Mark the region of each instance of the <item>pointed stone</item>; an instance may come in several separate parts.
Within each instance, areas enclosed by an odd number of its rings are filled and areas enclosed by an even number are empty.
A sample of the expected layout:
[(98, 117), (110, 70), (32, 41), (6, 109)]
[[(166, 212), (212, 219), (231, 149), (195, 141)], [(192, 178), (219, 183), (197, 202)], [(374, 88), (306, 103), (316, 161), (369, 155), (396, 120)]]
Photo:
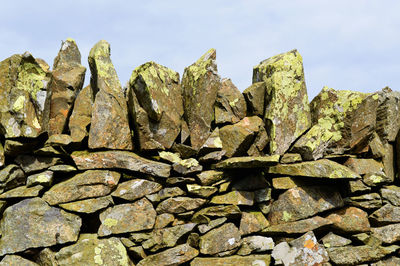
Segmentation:
[[(81, 218), (76, 215), (68, 213), (57, 208), (51, 207), (44, 201), (38, 198), (24, 200), (7, 208), (4, 213), (1, 221), (2, 237), (0, 240), (0, 252), (1, 256), (26, 250), (30, 248), (46, 247), (76, 241), (78, 237), (81, 224)], [(19, 225), (25, 225), (22, 231)]]
[(99, 148), (133, 150), (132, 136), (128, 120), (128, 112), (127, 105), (119, 79), (110, 58), (110, 46), (106, 41), (102, 40), (97, 43), (91, 50), (88, 58), (90, 69), (92, 74), (91, 81), (91, 86), (95, 94), (95, 99), (92, 111), (91, 125), (89, 135), (89, 148), (94, 149)]
[(70, 135), (64, 134), (54, 134), (50, 136), (49, 136), (48, 140), (45, 142), (45, 146), (50, 147), (48, 146), (55, 147), (60, 147), (69, 145), (72, 141), (72, 139)]
[(67, 125), (68, 117), (70, 116), (75, 99), (77, 94), (82, 88), (84, 80), (86, 69), (85, 67), (81, 65), (81, 55), (75, 41), (71, 39), (62, 42), (61, 48), (57, 56), (54, 61), (53, 69), (49, 86), (49, 92), (46, 101), (46, 105), (47, 113), (44, 122), (49, 136), (56, 134), (62, 134)]
[(220, 137), (222, 142), (222, 146), (226, 153), (225, 155), (228, 157), (244, 155), (250, 147), (254, 140), (256, 134), (263, 128), (264, 124), (261, 118), (257, 116), (250, 117), (245, 117), (239, 122), (233, 125), (226, 125), (220, 129)]
[(264, 115), (265, 107), (264, 105), (266, 88), (265, 82), (257, 82), (255, 83), (254, 83), (243, 91), (243, 95), (247, 103), (247, 111), (248, 115), (257, 115), (261, 117), (265, 116)]
[(57, 263), (57, 265), (63, 266), (76, 265), (109, 265), (130, 266), (134, 265), (131, 261), (125, 248), (120, 239), (115, 237), (99, 239), (95, 234), (82, 234), (79, 239), (75, 244), (61, 248), (55, 255)]
[(6, 138), (17, 138), (22, 137), (33, 138), (38, 137), (43, 130), (42, 125), (42, 121), (49, 80), (49, 75), (48, 70), (44, 69), (40, 63), (30, 54), (27, 52), (22, 55), (14, 55), (0, 62), (0, 94), (0, 133)]
[(79, 143), (83, 141), (83, 139), (89, 135), (88, 127), (90, 126), (92, 114), (92, 108), (94, 100), (93, 97), (94, 93), (90, 85), (89, 85), (80, 90), (75, 100), (73, 109), (69, 121), (69, 127), (71, 138), (74, 143)]
[(199, 252), (187, 244), (182, 244), (172, 248), (171, 248), (156, 254), (148, 256), (139, 262), (137, 266), (157, 265), (161, 266), (180, 265), (191, 260), (197, 256)]
[(191, 266), (213, 266), (234, 265), (262, 265), (269, 266), (271, 262), (271, 256), (269, 255), (255, 255), (243, 256), (233, 255), (235, 256), (230, 256), (221, 258), (211, 257), (198, 257), (193, 260), (190, 265)]
[(321, 186), (299, 187), (290, 189), (281, 194), (277, 200), (272, 203), (271, 210), (268, 216), (268, 219), (272, 225), (300, 220), (314, 215), (321, 212), (343, 206), (343, 201), (339, 192), (328, 187)]
[(359, 175), (348, 168), (333, 161), (326, 159), (322, 159), (315, 161), (305, 162), (290, 164), (279, 164), (275, 166), (271, 166), (268, 170), (268, 173), (295, 176), (301, 176), (313, 178), (341, 179), (362, 179)]
[(162, 189), (162, 185), (158, 183), (150, 181), (143, 179), (134, 179), (119, 184), (117, 188), (112, 194), (113, 197), (121, 198), (127, 200), (132, 201), (143, 197), (150, 194), (155, 193)]
[(202, 167), (197, 160), (193, 158), (189, 158), (189, 159), (180, 160), (180, 161), (173, 164), (173, 170), (178, 173), (183, 175), (187, 175), (195, 173), (200, 172), (202, 171)]
[(370, 224), (368, 218), (368, 214), (364, 211), (360, 209), (353, 207), (346, 207), (346, 208), (336, 211), (328, 215), (326, 218), (332, 222), (332, 228), (340, 232), (349, 233), (353, 233), (370, 232)]
[(144, 198), (133, 203), (116, 205), (107, 209), (100, 214), (100, 218), (101, 224), (97, 234), (100, 236), (106, 236), (114, 234), (118, 234), (130, 232), (135, 232), (154, 228), (156, 213), (151, 203), (146, 199)]
[(240, 246), (240, 241), (241, 237), (238, 228), (232, 223), (227, 223), (218, 228), (212, 230), (200, 237), (199, 248), (200, 246), (200, 253), (212, 255), (234, 249)]
[[(179, 81), (179, 73), (153, 62), (149, 62), (140, 66), (133, 71), (129, 83), (129, 89), (133, 90), (137, 97), (138, 103), (148, 117), (148, 125), (139, 124), (135, 127), (146, 126), (153, 139), (167, 149), (171, 148), (181, 129), (181, 119), (183, 115), (183, 109), (182, 90)], [(139, 143), (140, 147), (146, 148), (146, 143)], [(139, 141), (145, 140), (145, 137), (138, 136)], [(138, 130), (138, 134), (144, 133), (144, 131)], [(136, 108), (136, 106), (130, 106), (129, 109)], [(139, 119), (134, 118), (134, 121), (141, 121)]]
[(270, 153), (282, 155), (287, 151), (291, 144), (311, 126), (310, 110), (304, 76), (302, 58), (296, 49), (286, 53), (280, 54), (265, 60), (253, 68), (253, 83), (264, 81), (266, 85), (265, 106), (264, 120), (266, 121), (266, 129), (270, 138), (269, 149)]
[(106, 208), (110, 206), (114, 205), (114, 203), (111, 196), (107, 196), (103, 197), (91, 198), (89, 199), (81, 200), (67, 203), (59, 204), (59, 207), (69, 211), (81, 213), (94, 213), (98, 211)]
[(382, 140), (385, 141), (393, 142), (397, 135), (400, 128), (400, 119), (398, 114), (400, 107), (400, 93), (396, 91), (392, 91), (389, 87), (385, 87), (383, 90), (375, 94), (379, 97), (378, 100), (379, 105), (377, 109), (376, 118), (376, 131)]
[(115, 151), (93, 152), (81, 151), (79, 152), (73, 152), (71, 156), (77, 166), (79, 170), (98, 169), (123, 169), (136, 172), (140, 172), (146, 174), (163, 177), (169, 177), (171, 168), (171, 166), (167, 164), (154, 161), (146, 159), (134, 153), (125, 151)]
[(218, 91), (217, 96), (215, 108), (215, 124), (222, 124), (229, 123), (233, 124), (238, 122), (246, 116), (246, 111), (247, 107), (244, 97), (230, 79), (222, 79), (221, 86)]
[(302, 234), (311, 231), (317, 230), (321, 228), (326, 227), (332, 224), (330, 220), (323, 218), (319, 216), (314, 216), (314, 217), (302, 220), (291, 222), (273, 225), (269, 226), (262, 230), (263, 233), (268, 235), (297, 234)]
[(43, 199), (51, 205), (70, 202), (89, 198), (107, 196), (117, 185), (121, 176), (118, 172), (103, 170), (89, 170), (82, 173), (78, 174), (71, 178), (57, 184), (52, 187), (43, 195)]
[(184, 102), (185, 120), (189, 126), (191, 144), (194, 149), (197, 150), (204, 144), (210, 134), (211, 124), (214, 119), (214, 106), (218, 91), (221, 85), (220, 78), (217, 73), (216, 56), (216, 49), (211, 49), (206, 53), (202, 57), (189, 67), (185, 68), (182, 80), (182, 86)]

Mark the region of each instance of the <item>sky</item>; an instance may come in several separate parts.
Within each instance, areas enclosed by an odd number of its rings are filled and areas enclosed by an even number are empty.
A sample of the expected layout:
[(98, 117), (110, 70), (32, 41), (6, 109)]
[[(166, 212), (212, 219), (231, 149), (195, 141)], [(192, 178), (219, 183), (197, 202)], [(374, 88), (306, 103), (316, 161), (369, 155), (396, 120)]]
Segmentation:
[[(122, 84), (126, 84), (134, 68), (148, 61), (153, 61), (177, 71), (182, 76), (185, 67), (190, 65), (211, 48), (217, 49), (218, 72), (222, 78), (231, 78), (234, 84), (242, 91), (252, 84), (252, 68), (261, 61), (277, 54), (297, 49), (303, 57), (306, 83), (310, 100), (320, 92), (323, 86), (339, 89), (373, 92), (388, 86), (395, 90), (400, 90), (400, 1), (338, 0), (334, 1), (316, 0), (287, 1), (251, 0), (212, 0), (192, 1), (186, 0), (134, 1), (76, 0), (60, 1), (2, 0), (0, 12), (0, 61), (14, 54), (28, 51), (36, 57), (43, 58), (51, 66), (61, 46), (61, 41), (70, 37), (75, 39), (82, 54), (82, 64), (88, 67), (87, 57), (92, 46), (102, 38), (111, 44), (111, 57)], [(85, 83), (89, 82), (89, 72)]]

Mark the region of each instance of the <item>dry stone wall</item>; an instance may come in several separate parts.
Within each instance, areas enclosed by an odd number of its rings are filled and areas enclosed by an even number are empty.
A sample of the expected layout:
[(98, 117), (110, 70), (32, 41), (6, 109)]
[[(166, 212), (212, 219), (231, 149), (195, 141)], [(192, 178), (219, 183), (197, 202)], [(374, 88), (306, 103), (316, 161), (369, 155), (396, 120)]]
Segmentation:
[(122, 87), (110, 57), (110, 45), (105, 41), (98, 42), (91, 50), (88, 58), (91, 74), (90, 85), (83, 88), (86, 69), (81, 64), (81, 55), (74, 40), (66, 39), (56, 57), (52, 70), (44, 61), (29, 54), (14, 55), (0, 62), (0, 265), (300, 265), (400, 265), (400, 190), (398, 173), (400, 145), (400, 93), (385, 88), (375, 93), (364, 93), (324, 88), (310, 103), (308, 99), (301, 55), (295, 50), (271, 57), (253, 68), (253, 84), (241, 93), (229, 79), (222, 79), (218, 75), (215, 50), (211, 49), (184, 70), (182, 78), (175, 71), (154, 62), (148, 62), (134, 69), (127, 86)]

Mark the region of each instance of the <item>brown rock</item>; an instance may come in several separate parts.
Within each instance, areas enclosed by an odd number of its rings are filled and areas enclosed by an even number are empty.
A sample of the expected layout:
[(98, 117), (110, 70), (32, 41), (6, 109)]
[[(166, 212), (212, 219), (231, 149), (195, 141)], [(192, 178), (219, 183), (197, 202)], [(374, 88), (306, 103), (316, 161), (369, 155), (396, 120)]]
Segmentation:
[(112, 194), (113, 197), (121, 198), (127, 200), (132, 201), (143, 197), (150, 194), (155, 193), (162, 189), (162, 186), (158, 183), (150, 181), (143, 179), (134, 179), (119, 184), (117, 188)]
[(257, 115), (263, 117), (264, 115), (265, 108), (264, 104), (266, 87), (265, 82), (256, 82), (251, 85), (243, 91), (243, 95), (246, 101), (247, 105), (247, 111), (248, 115)]
[(269, 222), (261, 212), (243, 212), (242, 215), (240, 222), (240, 231), (241, 235), (246, 235), (258, 232), (269, 226)]
[(59, 204), (59, 207), (69, 211), (81, 213), (94, 213), (98, 211), (106, 208), (110, 206), (115, 205), (111, 196), (105, 196), (103, 197), (91, 198), (89, 199), (81, 200), (67, 203)]
[(238, 228), (232, 223), (227, 223), (216, 229), (210, 231), (204, 235), (200, 237), (199, 248), (200, 246), (200, 253), (213, 255), (218, 253), (223, 252), (234, 249), (240, 245), (240, 241), (241, 237)]
[(193, 260), (190, 265), (191, 266), (214, 266), (237, 265), (257, 265), (257, 263), (261, 265), (266, 265), (266, 266), (270, 265), (271, 260), (271, 256), (269, 255), (258, 255), (240, 256), (234, 255), (236, 256), (230, 256), (221, 258), (209, 257), (198, 257)]
[(368, 214), (364, 211), (360, 209), (353, 207), (346, 207), (346, 208), (336, 211), (328, 215), (326, 219), (330, 220), (333, 224), (332, 227), (340, 232), (351, 233), (355, 233), (366, 232), (370, 231), (370, 224), (368, 220)]
[(329, 259), (330, 257), (331, 261), (337, 265), (359, 265), (362, 263), (366, 263), (379, 260), (383, 258), (387, 255), (392, 253), (399, 249), (399, 246), (394, 245), (385, 247), (379, 246), (373, 246), (365, 245), (363, 246), (350, 246), (340, 247), (328, 249)]
[(230, 79), (222, 79), (221, 86), (218, 91), (217, 96), (215, 107), (215, 123), (218, 124), (231, 123), (233, 124), (238, 122), (246, 116), (246, 111), (247, 107), (244, 97)]
[(30, 198), (38, 196), (41, 191), (42, 191), (44, 187), (40, 185), (37, 185), (33, 187), (28, 187), (24, 186), (18, 187), (11, 190), (9, 190), (1, 194), (0, 195), (0, 199), (6, 199), (25, 198)]
[(369, 218), (372, 222), (381, 225), (383, 225), (387, 223), (400, 223), (400, 207), (397, 207), (390, 204), (387, 204), (377, 210), (370, 215)]
[(214, 165), (215, 168), (220, 169), (224, 169), (245, 168), (260, 168), (269, 167), (275, 165), (279, 162), (279, 155), (273, 155), (269, 156), (261, 156), (253, 157), (249, 156), (245, 157), (236, 157), (227, 159), (220, 162)]
[(296, 234), (300, 234), (319, 229), (323, 227), (327, 227), (333, 223), (327, 219), (323, 218), (319, 216), (314, 217), (302, 220), (280, 224), (272, 225), (263, 229), (262, 232), (268, 235)]
[(369, 173), (384, 174), (384, 169), (383, 164), (373, 159), (350, 158), (343, 164), (352, 170), (353, 171), (360, 175), (368, 174)]
[(232, 191), (230, 192), (222, 195), (218, 195), (213, 197), (210, 202), (212, 204), (219, 204), (238, 205), (245, 205), (252, 206), (254, 203), (254, 192), (242, 191)]
[(92, 113), (91, 125), (89, 133), (89, 148), (93, 149), (100, 148), (132, 150), (133, 146), (131, 132), (128, 120), (128, 113), (126, 101), (116, 72), (110, 58), (110, 46), (106, 41), (102, 40), (97, 43), (91, 50), (88, 58), (90, 69), (92, 74), (91, 81), (91, 86), (95, 94), (95, 98)]
[(198, 255), (198, 251), (187, 244), (183, 244), (152, 255), (148, 256), (139, 262), (136, 266), (141, 266), (154, 265), (165, 266), (180, 265), (186, 262), (191, 260)]
[(196, 209), (202, 206), (207, 201), (204, 199), (196, 198), (180, 197), (176, 197), (174, 198), (170, 198), (161, 202), (157, 207), (156, 209), (158, 214), (165, 213), (183, 213), (192, 210)]
[(83, 139), (89, 135), (88, 128), (90, 126), (92, 114), (92, 108), (94, 100), (93, 97), (94, 93), (90, 85), (88, 85), (79, 92), (75, 100), (73, 109), (69, 121), (69, 125), (70, 134), (74, 143), (80, 143)]

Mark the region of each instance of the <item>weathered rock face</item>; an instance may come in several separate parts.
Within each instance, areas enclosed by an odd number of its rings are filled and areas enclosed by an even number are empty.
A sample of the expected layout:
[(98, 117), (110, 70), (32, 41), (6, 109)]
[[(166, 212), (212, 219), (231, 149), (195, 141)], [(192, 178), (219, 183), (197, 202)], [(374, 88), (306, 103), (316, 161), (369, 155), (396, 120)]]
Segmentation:
[(75, 41), (72, 39), (67, 39), (62, 45), (58, 55), (57, 56), (54, 61), (53, 69), (50, 81), (46, 104), (47, 112), (44, 122), (49, 135), (59, 134), (63, 133), (67, 125), (67, 121), (68, 117), (71, 113), (71, 109), (74, 103), (75, 98), (78, 92), (82, 89), (86, 68), (81, 65), (81, 55)]
[(100, 148), (131, 150), (133, 147), (131, 131), (129, 126), (127, 105), (119, 79), (110, 58), (110, 45), (105, 41), (99, 41), (91, 50), (89, 56), (89, 65), (92, 73), (91, 82), (91, 86), (95, 94), (95, 98), (92, 113), (91, 125), (89, 133), (89, 148), (93, 149)]
[(233, 223), (228, 223), (216, 229), (210, 231), (200, 238), (199, 246), (200, 248), (200, 253), (205, 254), (215, 254), (231, 250), (239, 246), (239, 242), (241, 238), (240, 235), (239, 230)]
[(266, 89), (265, 86), (265, 82), (256, 82), (243, 91), (243, 95), (246, 101), (247, 105), (247, 113), (250, 115), (257, 115), (263, 117), (264, 115), (265, 108), (264, 104), (265, 100), (265, 93)]
[(21, 137), (36, 138), (42, 131), (42, 121), (49, 80), (49, 76), (48, 69), (30, 54), (27, 52), (22, 55), (14, 55), (0, 62), (0, 133), (7, 138), (16, 138)]
[(285, 153), (292, 143), (308, 129), (311, 125), (310, 109), (308, 99), (304, 77), (304, 73), (301, 55), (295, 50), (272, 57), (262, 62), (253, 68), (253, 83), (264, 81), (266, 84), (265, 107), (264, 119), (266, 123), (266, 127), (270, 140), (269, 149), (272, 154), (281, 154)]
[(243, 96), (230, 79), (222, 79), (221, 86), (218, 91), (217, 96), (215, 108), (215, 123), (218, 124), (231, 123), (233, 124), (238, 122), (246, 116), (246, 102)]
[(44, 201), (38, 198), (24, 200), (6, 209), (1, 220), (1, 227), (2, 237), (0, 240), (0, 255), (10, 254), (23, 251), (30, 248), (45, 247), (77, 241), (81, 224), (81, 219), (76, 215), (68, 213), (57, 208), (51, 207)]
[[(134, 106), (129, 107), (132, 113), (135, 124), (136, 131), (138, 135), (140, 148), (143, 150), (153, 149), (147, 145), (147, 138), (150, 138), (164, 148), (169, 149), (172, 145), (180, 132), (181, 128), (181, 119), (183, 115), (183, 109), (182, 90), (179, 81), (179, 74), (165, 67), (153, 62), (149, 62), (136, 68), (133, 72), (129, 82), (129, 89), (132, 90), (131, 97), (133, 92), (137, 98), (137, 103), (130, 101)], [(143, 115), (147, 115), (147, 119), (140, 118)], [(142, 108), (136, 112), (136, 108)], [(139, 107), (134, 105), (139, 103)], [(145, 114), (140, 113), (145, 111)], [(148, 122), (147, 124), (142, 122)]]
[(212, 120), (214, 122), (214, 106), (218, 91), (221, 85), (220, 78), (217, 73), (216, 57), (216, 53), (215, 49), (211, 49), (200, 58), (200, 59), (190, 66), (185, 69), (182, 80), (182, 84), (184, 104), (184, 115), (190, 131), (190, 139), (192, 147), (197, 150), (202, 146), (207, 139), (210, 133)]
[(139, 262), (138, 266), (155, 265), (179, 265), (188, 261), (189, 261), (198, 255), (199, 251), (191, 247), (187, 244), (182, 244), (154, 255), (149, 256)]

